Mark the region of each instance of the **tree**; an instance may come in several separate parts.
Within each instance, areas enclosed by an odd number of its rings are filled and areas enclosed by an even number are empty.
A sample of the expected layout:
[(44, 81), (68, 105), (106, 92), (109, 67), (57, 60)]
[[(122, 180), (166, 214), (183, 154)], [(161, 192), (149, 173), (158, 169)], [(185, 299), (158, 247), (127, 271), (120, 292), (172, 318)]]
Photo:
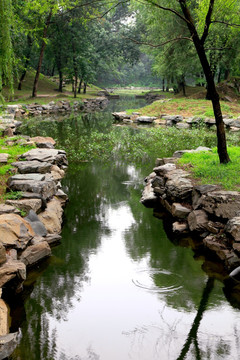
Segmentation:
[(13, 55), (12, 46), (11, 33), (12, 11), (12, 7), (11, 0), (0, 0), (0, 97), (2, 90), (3, 84), (10, 85), (10, 89), (13, 90)]
[[(185, 40), (192, 42), (205, 76), (209, 95), (213, 108), (216, 122), (217, 132), (217, 144), (220, 163), (228, 163), (230, 160), (227, 151), (226, 139), (224, 126), (218, 92), (217, 92), (214, 80), (214, 77), (207, 54), (207, 49), (206, 44), (214, 24), (224, 23), (229, 24), (229, 20), (235, 8), (235, 10), (239, 7), (236, 0), (230, 1), (219, 0), (217, 8), (214, 0), (204, 0), (200, 1), (194, 5), (193, 2), (185, 0), (174, 1), (176, 0), (167, 1), (163, 0), (159, 2), (149, 0), (145, 0), (145, 3), (151, 6), (151, 9), (157, 8), (165, 13), (168, 13), (175, 16), (175, 28), (177, 33), (179, 27), (184, 26), (190, 36), (184, 36), (180, 35), (173, 38), (169, 38), (163, 41), (161, 45), (172, 43)], [(164, 21), (164, 17), (159, 15), (159, 21)]]

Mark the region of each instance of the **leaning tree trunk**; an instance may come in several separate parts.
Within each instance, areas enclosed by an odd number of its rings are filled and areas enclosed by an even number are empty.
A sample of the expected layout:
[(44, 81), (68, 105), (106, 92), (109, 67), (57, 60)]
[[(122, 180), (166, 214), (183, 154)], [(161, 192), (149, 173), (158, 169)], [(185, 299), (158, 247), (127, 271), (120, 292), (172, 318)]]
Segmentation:
[(52, 10), (50, 10), (46, 23), (44, 29), (43, 34), (43, 38), (38, 63), (37, 69), (35, 77), (33, 86), (32, 97), (36, 97), (37, 95), (37, 91), (39, 79), (41, 68), (44, 52), (46, 45), (46, 41), (47, 31), (50, 24), (50, 22), (52, 15)]
[(80, 95), (81, 91), (82, 85), (83, 80), (81, 77), (78, 88), (78, 92)]
[(186, 4), (186, 0), (179, 0), (180, 5), (185, 18), (187, 21), (187, 25), (189, 30), (196, 50), (206, 78), (208, 91), (208, 94), (212, 103), (216, 123), (217, 131), (217, 146), (220, 163), (229, 163), (230, 159), (227, 152), (227, 148), (225, 131), (221, 109), (219, 95), (216, 88), (213, 75), (206, 54), (204, 47), (203, 42), (199, 37), (192, 18), (189, 10)]

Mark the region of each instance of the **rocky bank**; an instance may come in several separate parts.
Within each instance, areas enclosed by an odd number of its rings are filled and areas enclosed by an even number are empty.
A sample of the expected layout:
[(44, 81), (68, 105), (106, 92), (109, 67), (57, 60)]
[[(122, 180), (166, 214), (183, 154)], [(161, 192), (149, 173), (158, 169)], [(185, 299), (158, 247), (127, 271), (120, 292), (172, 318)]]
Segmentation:
[[(190, 173), (177, 166), (177, 159), (186, 151), (179, 151), (174, 153), (172, 158), (160, 158), (156, 160), (156, 166), (153, 171), (145, 180), (145, 187), (142, 196), (141, 201), (145, 206), (157, 209), (162, 209), (170, 215), (169, 222), (172, 228), (172, 232), (179, 236), (184, 236), (189, 235), (196, 240), (205, 253), (222, 262), (228, 273), (240, 266), (240, 193), (236, 191), (226, 191), (221, 189), (215, 185), (195, 185), (195, 183), (191, 178)], [(188, 151), (212, 151), (209, 149), (201, 147), (195, 150), (185, 150)]]
[[(61, 182), (68, 164), (65, 151), (54, 148), (55, 142), (52, 138), (35, 137), (28, 139), (28, 143), (36, 144), (37, 148), (28, 151), (19, 157), (19, 161), (12, 163), (14, 175), (9, 178), (7, 182), (7, 190), (14, 192), (17, 196), (13, 199), (8, 199), (4, 204), (0, 204), (0, 294), (10, 291), (14, 293), (21, 291), (23, 283), (26, 278), (27, 269), (33, 266), (47, 257), (51, 256), (51, 246), (55, 244), (61, 240), (61, 228), (63, 211), (63, 207), (67, 200), (67, 195), (62, 191)], [(0, 359), (4, 359), (11, 354), (18, 342), (20, 335), (19, 333), (9, 334), (9, 310), (7, 305), (0, 296)], [(18, 140), (13, 138), (7, 141), (13, 142)]]

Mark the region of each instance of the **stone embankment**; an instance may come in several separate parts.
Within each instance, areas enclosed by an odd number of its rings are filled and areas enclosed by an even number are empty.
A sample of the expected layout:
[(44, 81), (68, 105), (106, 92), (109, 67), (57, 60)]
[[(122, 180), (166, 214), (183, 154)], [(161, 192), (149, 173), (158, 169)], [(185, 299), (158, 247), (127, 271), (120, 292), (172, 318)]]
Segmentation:
[(78, 111), (88, 112), (93, 111), (104, 108), (108, 103), (108, 98), (103, 96), (91, 99), (85, 99), (71, 103), (66, 100), (56, 101), (52, 101), (48, 104), (42, 105), (35, 103), (27, 105), (22, 105), (18, 104), (14, 105), (7, 105), (5, 110), (0, 116), (0, 130), (4, 131), (10, 128), (14, 133), (17, 127), (21, 126), (21, 121), (18, 119), (29, 116), (38, 116), (52, 114), (59, 114), (67, 112)]
[[(142, 196), (141, 201), (145, 206), (155, 208), (162, 208), (171, 215), (172, 232), (180, 236), (190, 235), (192, 238), (200, 240), (200, 246), (208, 253), (222, 262), (228, 273), (240, 265), (240, 193), (236, 191), (227, 191), (221, 190), (217, 185), (196, 185), (192, 179), (189, 172), (177, 167), (176, 163), (178, 158), (186, 151), (179, 151), (174, 153), (173, 158), (167, 158), (157, 159), (156, 166), (153, 171), (145, 180), (146, 184)], [(188, 151), (197, 151), (208, 150), (201, 147), (195, 150), (185, 150)]]
[[(116, 112), (112, 114), (116, 121), (120, 121), (124, 123), (135, 123), (150, 124), (162, 126), (170, 126), (170, 127), (174, 126), (179, 129), (189, 129), (200, 126), (205, 125), (208, 127), (212, 127), (216, 126), (215, 119), (209, 118), (197, 117), (197, 116), (185, 118), (181, 115), (161, 115), (160, 117), (148, 116), (144, 115), (144, 116), (137, 112), (133, 112), (130, 116), (125, 112)], [(228, 128), (234, 132), (240, 131), (240, 117), (234, 119), (224, 115), (223, 120), (226, 128)]]
[[(51, 246), (59, 242), (61, 238), (61, 228), (63, 211), (63, 207), (67, 200), (67, 196), (62, 190), (60, 181), (63, 177), (68, 164), (65, 151), (54, 148), (55, 142), (52, 138), (35, 137), (27, 140), (30, 143), (35, 143), (38, 147), (28, 151), (19, 157), (19, 161), (12, 163), (14, 175), (9, 178), (7, 182), (7, 190), (13, 195), (18, 195), (13, 199), (8, 199), (4, 204), (0, 204), (0, 359), (5, 358), (11, 354), (17, 344), (19, 337), (18, 333), (9, 334), (9, 308), (1, 297), (1, 294), (11, 289), (15, 292), (21, 291), (23, 282), (26, 278), (26, 270), (51, 255)], [(18, 140), (15, 138), (8, 140), (13, 142)]]

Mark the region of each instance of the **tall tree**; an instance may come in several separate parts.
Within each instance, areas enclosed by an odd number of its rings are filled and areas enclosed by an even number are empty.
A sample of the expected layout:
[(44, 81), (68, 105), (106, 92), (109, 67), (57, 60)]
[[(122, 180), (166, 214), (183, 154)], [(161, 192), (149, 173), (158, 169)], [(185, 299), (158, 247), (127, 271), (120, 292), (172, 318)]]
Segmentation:
[[(215, 4), (215, 0), (202, 0), (195, 3), (189, 0), (172, 0), (168, 1), (162, 0), (158, 2), (150, 0), (144, 0), (146, 4), (151, 6), (152, 10), (157, 8), (163, 12), (168, 13), (175, 17), (175, 27), (177, 32), (179, 26), (184, 26), (188, 31), (188, 37), (180, 35), (173, 38), (169, 38), (165, 41), (163, 41), (162, 45), (172, 42), (187, 40), (192, 42), (204, 73), (208, 89), (208, 93), (212, 104), (216, 122), (217, 132), (217, 144), (220, 163), (228, 163), (230, 160), (227, 151), (226, 138), (220, 103), (219, 97), (214, 80), (214, 75), (212, 71), (207, 53), (206, 45), (214, 23), (229, 23), (229, 14), (232, 14), (234, 8), (236, 10), (239, 5), (237, 0), (227, 1), (219, 0), (217, 4)], [(164, 16), (159, 15), (159, 21), (164, 21)], [(223, 18), (226, 13), (227, 15), (227, 19)], [(225, 8), (227, 11), (223, 12)]]
[(11, 36), (12, 14), (12, 5), (11, 0), (0, 0), (0, 97), (2, 90), (3, 84), (7, 84), (10, 85), (10, 89), (13, 90), (13, 58), (12, 43)]

